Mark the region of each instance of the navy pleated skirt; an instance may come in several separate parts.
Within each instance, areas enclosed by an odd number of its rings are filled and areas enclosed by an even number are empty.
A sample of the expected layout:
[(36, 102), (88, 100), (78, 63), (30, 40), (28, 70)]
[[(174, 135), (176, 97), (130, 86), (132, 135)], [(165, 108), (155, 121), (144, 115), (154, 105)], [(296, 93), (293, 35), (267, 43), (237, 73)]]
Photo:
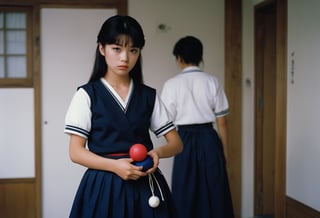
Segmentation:
[(179, 134), (184, 144), (183, 152), (178, 155), (174, 158), (174, 163), (172, 175), (172, 194), (177, 207), (178, 218), (233, 218), (234, 215), (228, 179), (222, 145), (221, 141), (217, 133), (212, 126), (212, 124), (201, 124), (199, 125), (187, 125), (178, 127)]
[(162, 202), (161, 195), (158, 185), (154, 179), (154, 187), (155, 195), (158, 196), (161, 201), (159, 207), (155, 208), (149, 207), (148, 200), (152, 195), (149, 184), (148, 176), (140, 178), (141, 179), (135, 181), (133, 180), (125, 181), (115, 174), (110, 172), (88, 169), (85, 173), (81, 181), (73, 203), (70, 215), (71, 218), (175, 218), (176, 216), (175, 210), (171, 193), (167, 183), (164, 177), (159, 169), (153, 174), (157, 180), (161, 189), (164, 199)]

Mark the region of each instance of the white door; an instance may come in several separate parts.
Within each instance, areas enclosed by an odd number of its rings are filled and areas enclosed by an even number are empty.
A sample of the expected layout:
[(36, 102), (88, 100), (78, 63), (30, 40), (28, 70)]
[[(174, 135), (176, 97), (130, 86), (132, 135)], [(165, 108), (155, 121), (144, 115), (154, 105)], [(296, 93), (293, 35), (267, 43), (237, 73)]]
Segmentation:
[(75, 193), (85, 168), (71, 162), (69, 158), (68, 149), (69, 137), (63, 133), (64, 127), (64, 120), (65, 114), (72, 97), (75, 92), (77, 87), (87, 82), (90, 76), (93, 64), (96, 46), (96, 38), (99, 30), (103, 22), (109, 17), (116, 14), (116, 9), (41, 9), (41, 75), (42, 79), (41, 83), (42, 121), (42, 182), (43, 218), (68, 217)]

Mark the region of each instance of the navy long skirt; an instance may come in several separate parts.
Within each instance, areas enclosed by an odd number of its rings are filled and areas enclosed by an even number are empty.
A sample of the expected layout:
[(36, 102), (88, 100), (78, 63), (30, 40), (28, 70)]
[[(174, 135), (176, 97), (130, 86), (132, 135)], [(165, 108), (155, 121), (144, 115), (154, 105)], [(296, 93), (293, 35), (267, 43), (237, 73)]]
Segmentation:
[(143, 177), (136, 181), (132, 180), (128, 181), (123, 180), (115, 174), (110, 172), (88, 169), (83, 176), (74, 200), (70, 215), (71, 218), (176, 218), (175, 210), (170, 190), (166, 181), (159, 169), (154, 174), (161, 188), (162, 194), (163, 192), (164, 201), (161, 200), (161, 194), (155, 179), (153, 180), (155, 195), (158, 196), (161, 202), (158, 208), (151, 208), (148, 203), (148, 200), (152, 195), (149, 184), (148, 176)]
[(172, 175), (172, 194), (177, 207), (178, 214), (177, 218), (233, 218), (234, 215), (228, 179), (226, 169), (221, 140), (211, 124), (202, 124), (198, 125), (189, 125), (179, 126), (178, 131), (181, 138), (184, 144), (184, 151), (174, 158), (174, 163)]

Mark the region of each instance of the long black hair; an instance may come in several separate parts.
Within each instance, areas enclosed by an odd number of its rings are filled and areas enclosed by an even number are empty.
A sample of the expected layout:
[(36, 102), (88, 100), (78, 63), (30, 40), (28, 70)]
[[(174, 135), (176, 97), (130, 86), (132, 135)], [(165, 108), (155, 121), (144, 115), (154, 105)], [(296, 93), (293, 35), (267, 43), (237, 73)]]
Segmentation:
[[(115, 44), (119, 43), (119, 39), (120, 35), (125, 35), (128, 41), (124, 43), (128, 43), (129, 40), (131, 40), (134, 48), (135, 47), (142, 49), (145, 43), (144, 33), (139, 23), (133, 18), (129, 16), (124, 16), (116, 15), (107, 19), (103, 24), (101, 28), (97, 37), (97, 43), (98, 43), (95, 56), (95, 60), (92, 73), (89, 82), (95, 81), (105, 76), (108, 67), (103, 56), (99, 53), (99, 43), (103, 46), (107, 44)], [(139, 84), (143, 83), (142, 69), (141, 62), (141, 52), (136, 63), (132, 70), (129, 73), (130, 77), (132, 78), (134, 83)]]

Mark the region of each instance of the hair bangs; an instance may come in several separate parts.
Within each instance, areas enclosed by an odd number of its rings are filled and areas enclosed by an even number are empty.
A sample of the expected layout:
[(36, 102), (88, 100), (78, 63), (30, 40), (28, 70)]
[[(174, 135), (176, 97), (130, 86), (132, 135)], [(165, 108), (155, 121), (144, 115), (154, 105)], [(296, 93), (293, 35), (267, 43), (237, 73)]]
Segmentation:
[[(105, 22), (106, 28), (102, 28), (103, 32), (104, 33), (99, 34), (98, 38), (98, 42), (102, 43), (103, 44), (113, 44), (126, 45), (130, 45), (134, 47), (143, 48), (145, 43), (145, 41), (143, 31), (141, 27), (138, 22), (130, 17), (126, 16), (114, 16), (112, 22)], [(101, 36), (100, 38), (99, 40), (99, 36)]]

